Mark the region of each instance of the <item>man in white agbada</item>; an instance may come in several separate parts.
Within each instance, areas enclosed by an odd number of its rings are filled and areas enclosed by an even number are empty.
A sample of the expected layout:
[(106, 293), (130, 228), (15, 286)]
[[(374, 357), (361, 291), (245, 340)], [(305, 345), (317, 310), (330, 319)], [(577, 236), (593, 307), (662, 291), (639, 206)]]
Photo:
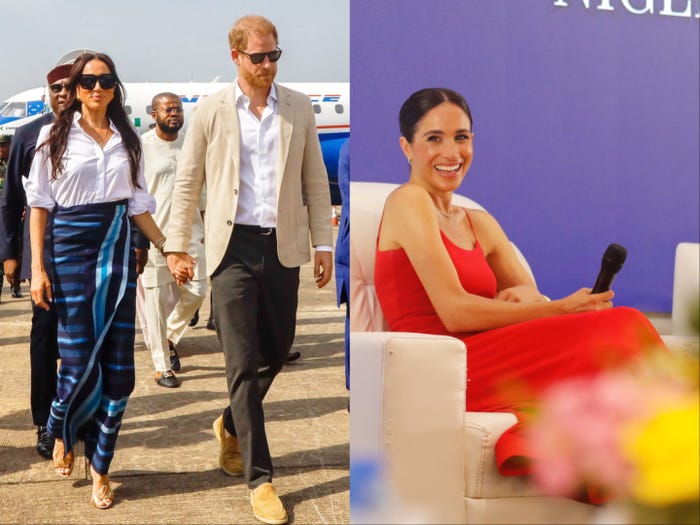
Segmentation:
[[(180, 362), (176, 347), (187, 328), (192, 317), (202, 304), (207, 292), (207, 283), (204, 250), (204, 231), (201, 213), (197, 213), (194, 219), (189, 254), (195, 259), (194, 278), (178, 288), (167, 267), (165, 259), (156, 249), (149, 249), (147, 265), (139, 279), (139, 297), (137, 309), (146, 347), (150, 349), (155, 370), (155, 382), (161, 386), (169, 388), (180, 387), (180, 381), (173, 372), (180, 370)], [(182, 103), (179, 97), (172, 93), (160, 93), (152, 99), (152, 115), (156, 127), (141, 136), (148, 190), (156, 199), (157, 209), (153, 218), (166, 236), (171, 206), (172, 190), (177, 168), (177, 161), (184, 137), (179, 133), (184, 121)], [(198, 210), (204, 210), (204, 193)]]

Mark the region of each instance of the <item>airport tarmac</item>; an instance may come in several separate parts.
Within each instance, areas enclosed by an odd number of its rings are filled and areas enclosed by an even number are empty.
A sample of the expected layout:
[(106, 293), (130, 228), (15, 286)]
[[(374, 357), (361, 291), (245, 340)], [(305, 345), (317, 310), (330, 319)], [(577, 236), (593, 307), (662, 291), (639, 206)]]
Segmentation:
[[(0, 509), (0, 523), (58, 524), (62, 523), (165, 524), (238, 524), (259, 523), (252, 515), (247, 487), (241, 478), (228, 477), (218, 468), (217, 445), (211, 426), (227, 402), (223, 357), (215, 333), (205, 328), (209, 313), (209, 299), (202, 306), (199, 323), (188, 331), (178, 347), (182, 363), (180, 389), (166, 389), (155, 384), (151, 359), (138, 328), (135, 348), (136, 386), (127, 408), (110, 473), (116, 502), (108, 511), (90, 507), (91, 482), (87, 479), (82, 443), (77, 446), (76, 466), (70, 479), (61, 479), (54, 473), (51, 461), (41, 458), (35, 450), (36, 436), (29, 407), (29, 362), (28, 345), (32, 311), (26, 284), (23, 299), (11, 299), (5, 282), (0, 305)], [(266, 427), (275, 470), (274, 484), (288, 512), (291, 523), (312, 524), (349, 523), (349, 429), (348, 396), (344, 381), (344, 310), (336, 307), (334, 281), (320, 291), (314, 286), (312, 265), (302, 266), (297, 331), (293, 350), (301, 352), (300, 360), (287, 364), (265, 399)]]

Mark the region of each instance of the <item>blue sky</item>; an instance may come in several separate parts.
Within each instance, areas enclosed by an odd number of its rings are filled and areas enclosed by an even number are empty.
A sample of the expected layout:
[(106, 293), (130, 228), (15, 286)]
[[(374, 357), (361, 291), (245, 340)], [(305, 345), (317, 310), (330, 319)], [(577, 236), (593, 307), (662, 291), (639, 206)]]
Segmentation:
[(121, 79), (126, 82), (155, 81), (210, 81), (218, 77), (221, 82), (235, 78), (235, 68), (230, 59), (227, 42), (227, 33), (234, 21), (242, 15), (254, 13), (269, 17), (277, 27), (284, 56), (280, 62), (277, 80), (286, 82), (349, 81), (349, 0), (120, 0), (116, 3), (91, 0), (0, 0), (0, 32), (4, 45), (0, 57), (0, 102), (18, 92), (45, 84), (45, 75), (62, 55), (75, 49), (88, 48), (108, 53), (114, 60)]

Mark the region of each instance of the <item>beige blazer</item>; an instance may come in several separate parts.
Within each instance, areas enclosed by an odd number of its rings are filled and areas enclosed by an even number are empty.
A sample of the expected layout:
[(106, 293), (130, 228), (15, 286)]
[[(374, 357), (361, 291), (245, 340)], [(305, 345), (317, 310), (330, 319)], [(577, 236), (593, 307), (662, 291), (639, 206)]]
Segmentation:
[[(205, 220), (205, 254), (208, 276), (217, 269), (224, 255), (232, 234), (238, 201), (240, 156), (240, 132), (232, 84), (225, 89), (209, 96), (198, 106), (189, 123), (178, 165), (173, 192), (166, 251), (186, 252), (189, 246), (193, 218), (196, 211), (202, 186), (206, 181), (207, 197)], [(328, 179), (323, 159), (310, 100), (306, 95), (275, 84), (279, 102), (280, 126), (280, 152), (278, 176), (277, 232), (278, 256), (285, 267), (298, 267), (310, 260), (310, 245), (332, 245), (331, 208)]]

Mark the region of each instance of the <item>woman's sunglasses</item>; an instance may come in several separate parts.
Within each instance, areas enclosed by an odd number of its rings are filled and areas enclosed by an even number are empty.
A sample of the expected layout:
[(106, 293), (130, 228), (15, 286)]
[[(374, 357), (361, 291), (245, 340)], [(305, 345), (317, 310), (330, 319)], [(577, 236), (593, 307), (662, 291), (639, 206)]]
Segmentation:
[(275, 62), (279, 60), (282, 54), (282, 50), (278, 48), (275, 50), (270, 52), (252, 53), (248, 53), (244, 51), (238, 50), (238, 52), (248, 56), (252, 64), (257, 65), (263, 62), (266, 56), (269, 58), (270, 62)]
[(112, 73), (106, 74), (95, 75), (87, 74), (81, 75), (79, 79), (79, 84), (83, 89), (90, 90), (94, 89), (98, 81), (102, 89), (111, 89), (115, 87), (116, 83), (116, 77)]

